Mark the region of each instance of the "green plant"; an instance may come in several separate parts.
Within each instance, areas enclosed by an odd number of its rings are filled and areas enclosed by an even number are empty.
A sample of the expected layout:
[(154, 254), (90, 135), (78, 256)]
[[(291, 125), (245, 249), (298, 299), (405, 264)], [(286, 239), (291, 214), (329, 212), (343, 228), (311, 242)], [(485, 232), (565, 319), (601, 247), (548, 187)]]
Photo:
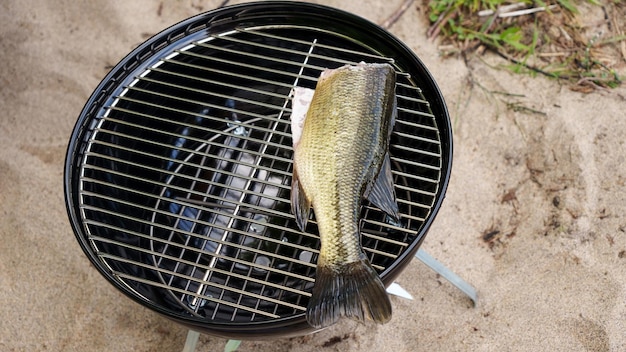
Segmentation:
[[(428, 16), (432, 24), (428, 31), (430, 37), (440, 36), (448, 48), (451, 44), (457, 49), (451, 53), (467, 54), (481, 48), (492, 50), (511, 62), (507, 67), (511, 70), (518, 73), (542, 74), (547, 76), (571, 81), (578, 85), (613, 87), (621, 84), (622, 79), (616, 70), (604, 63), (600, 58), (606, 56), (605, 50), (610, 47), (615, 55), (620, 55), (618, 46), (624, 44), (626, 37), (622, 28), (613, 28), (615, 33), (603, 33), (601, 37), (595, 37), (590, 40), (583, 34), (584, 28), (578, 22), (579, 9), (571, 0), (524, 0), (512, 3), (508, 0), (431, 0), (428, 4)], [(622, 0), (586, 0), (590, 4), (611, 7), (605, 11), (617, 11), (617, 18), (626, 17), (626, 6)], [(615, 22), (614, 27), (624, 26), (623, 22)]]

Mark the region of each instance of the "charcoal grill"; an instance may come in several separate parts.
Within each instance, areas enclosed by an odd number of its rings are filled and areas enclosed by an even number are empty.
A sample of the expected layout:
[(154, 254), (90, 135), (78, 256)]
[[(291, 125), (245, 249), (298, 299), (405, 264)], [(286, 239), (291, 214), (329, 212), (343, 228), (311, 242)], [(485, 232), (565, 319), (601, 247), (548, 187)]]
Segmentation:
[(239, 5), (208, 12), (181, 22), (149, 39), (126, 56), (102, 81), (87, 102), (78, 119), (68, 147), (64, 175), (66, 203), (73, 230), (84, 252), (103, 276), (131, 299), (197, 331), (230, 338), (266, 338), (311, 332), (304, 315), (314, 282), (319, 243), (315, 221), (310, 221), (305, 233), (298, 230), (289, 203), (292, 162), (292, 143), (290, 129), (291, 91), (294, 86), (314, 88), (321, 70), (348, 64), (382, 62), (391, 64), (397, 71), (398, 114), (390, 145), (393, 175), (402, 219), (401, 224), (391, 223), (381, 211), (365, 202), (362, 211), (362, 247), (385, 284), (390, 284), (417, 251), (443, 200), (450, 172), (452, 143), (449, 119), (443, 97), (424, 64), (404, 45), (383, 29), (353, 14), (314, 4), (283, 2), (264, 2)]

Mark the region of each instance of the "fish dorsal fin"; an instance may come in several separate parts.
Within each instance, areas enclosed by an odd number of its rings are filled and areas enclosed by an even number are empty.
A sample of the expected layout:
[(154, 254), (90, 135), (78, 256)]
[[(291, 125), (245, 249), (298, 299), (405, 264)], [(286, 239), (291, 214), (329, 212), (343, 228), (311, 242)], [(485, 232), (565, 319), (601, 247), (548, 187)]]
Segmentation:
[(311, 205), (299, 181), (296, 169), (294, 168), (291, 187), (291, 208), (292, 212), (295, 216), (296, 222), (298, 226), (301, 231), (305, 231), (310, 212), (310, 207)]
[(393, 177), (391, 171), (391, 166), (389, 153), (386, 153), (380, 170), (374, 181), (366, 192), (366, 197), (369, 201), (388, 215), (393, 218), (394, 221), (399, 221), (400, 217), (393, 184)]

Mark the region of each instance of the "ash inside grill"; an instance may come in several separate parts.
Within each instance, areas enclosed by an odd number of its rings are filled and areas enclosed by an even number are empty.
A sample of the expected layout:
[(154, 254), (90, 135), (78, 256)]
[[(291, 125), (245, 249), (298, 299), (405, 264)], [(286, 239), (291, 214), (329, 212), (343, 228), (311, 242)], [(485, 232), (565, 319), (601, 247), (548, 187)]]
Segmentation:
[(181, 322), (193, 324), (230, 324), (234, 326), (293, 319), (302, 322), (314, 280), (319, 244), (315, 220), (310, 221), (306, 232), (299, 231), (290, 212), (289, 198), (292, 167), (292, 144), (290, 128), (290, 91), (296, 86), (314, 88), (321, 70), (362, 62), (389, 62), (397, 71), (398, 114), (390, 145), (392, 168), (402, 224), (391, 223), (383, 212), (365, 202), (362, 211), (362, 245), (374, 267), (384, 279), (417, 250), (446, 187), (448, 172), (449, 132), (444, 107), (435, 112), (419, 86), (425, 77), (415, 77), (411, 60), (393, 59), (385, 50), (397, 49), (397, 43), (389, 43), (392, 49), (379, 50), (336, 29), (301, 24), (308, 14), (305, 8), (297, 21), (275, 24), (281, 17), (270, 13), (262, 20), (243, 10), (260, 24), (211, 25), (219, 16), (187, 22), (145, 45), (147, 51), (130, 56), (101, 85), (84, 110), (69, 149), (65, 175), (70, 215), (82, 247), (106, 277), (131, 297)]

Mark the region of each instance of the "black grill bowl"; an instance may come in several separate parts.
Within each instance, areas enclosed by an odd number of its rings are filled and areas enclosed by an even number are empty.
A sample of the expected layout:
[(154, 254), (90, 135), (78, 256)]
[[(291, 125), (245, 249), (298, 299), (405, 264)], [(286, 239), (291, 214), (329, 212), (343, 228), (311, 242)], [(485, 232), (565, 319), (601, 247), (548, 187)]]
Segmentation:
[(363, 62), (389, 62), (397, 71), (398, 116), (390, 144), (393, 174), (403, 223), (393, 224), (377, 209), (366, 204), (362, 208), (362, 246), (384, 282), (389, 285), (416, 253), (443, 200), (450, 174), (452, 145), (450, 123), (444, 99), (426, 67), (406, 46), (380, 27), (352, 14), (319, 5), (290, 2), (263, 2), (233, 6), (201, 14), (173, 26), (150, 39), (126, 56), (101, 82), (83, 108), (70, 139), (65, 166), (64, 184), (67, 209), (76, 238), (89, 259), (105, 278), (126, 295), (157, 312), (198, 331), (227, 338), (254, 339), (297, 335), (311, 332), (304, 315), (314, 282), (319, 243), (314, 220), (304, 232), (299, 231), (290, 212), (289, 193), (291, 178), (290, 90), (295, 86), (313, 88), (322, 69)]

